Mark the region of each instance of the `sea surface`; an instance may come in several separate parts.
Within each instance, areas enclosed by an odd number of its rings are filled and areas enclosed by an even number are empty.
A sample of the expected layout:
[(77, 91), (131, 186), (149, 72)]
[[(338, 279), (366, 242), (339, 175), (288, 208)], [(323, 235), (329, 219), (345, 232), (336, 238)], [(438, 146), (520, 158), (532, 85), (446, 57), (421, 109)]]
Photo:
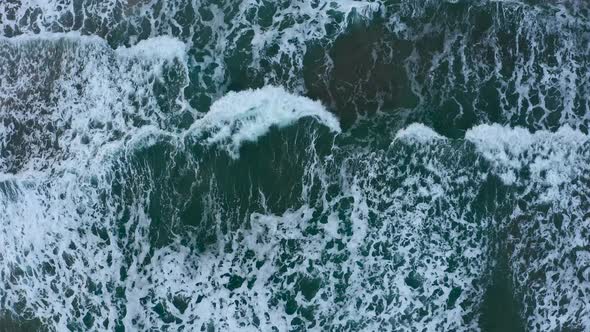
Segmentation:
[(0, 0), (0, 331), (590, 331), (590, 2), (583, 0)]

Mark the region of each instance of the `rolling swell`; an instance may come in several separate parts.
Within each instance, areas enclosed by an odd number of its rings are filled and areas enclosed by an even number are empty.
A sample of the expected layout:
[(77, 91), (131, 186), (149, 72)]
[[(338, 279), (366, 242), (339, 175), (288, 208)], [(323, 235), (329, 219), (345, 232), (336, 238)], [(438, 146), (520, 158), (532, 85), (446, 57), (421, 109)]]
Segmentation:
[[(408, 1), (292, 1), (62, 1), (11, 1), (0, 4), (0, 239), (0, 309), (8, 325), (57, 330), (476, 330), (588, 330), (590, 189), (588, 119), (588, 6), (582, 2)], [(510, 323), (499, 324), (505, 314), (498, 307), (509, 307)]]

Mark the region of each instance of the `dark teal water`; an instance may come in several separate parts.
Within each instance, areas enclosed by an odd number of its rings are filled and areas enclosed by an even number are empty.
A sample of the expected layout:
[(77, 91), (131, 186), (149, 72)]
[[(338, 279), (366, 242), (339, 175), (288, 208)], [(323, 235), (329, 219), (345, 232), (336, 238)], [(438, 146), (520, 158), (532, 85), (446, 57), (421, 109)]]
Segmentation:
[(7, 0), (0, 3), (0, 331), (584, 331), (590, 329), (590, 58), (590, 7), (584, 1), (374, 1), (62, 0), (40, 1)]

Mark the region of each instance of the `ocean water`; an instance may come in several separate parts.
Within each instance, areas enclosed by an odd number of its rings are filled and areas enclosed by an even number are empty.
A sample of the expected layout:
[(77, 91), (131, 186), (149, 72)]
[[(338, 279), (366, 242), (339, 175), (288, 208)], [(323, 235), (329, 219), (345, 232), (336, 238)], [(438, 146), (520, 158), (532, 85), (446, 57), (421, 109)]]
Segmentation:
[(0, 331), (590, 331), (590, 3), (582, 0), (234, 0), (0, 0)]

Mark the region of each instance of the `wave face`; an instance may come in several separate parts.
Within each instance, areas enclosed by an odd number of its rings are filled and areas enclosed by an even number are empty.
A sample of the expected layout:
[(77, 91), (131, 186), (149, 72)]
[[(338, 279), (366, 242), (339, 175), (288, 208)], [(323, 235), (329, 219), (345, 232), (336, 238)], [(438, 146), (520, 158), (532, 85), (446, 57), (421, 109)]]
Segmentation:
[(45, 331), (252, 331), (503, 330), (584, 331), (590, 329), (590, 24), (590, 7), (585, 1), (380, 1), (56, 0), (0, 1), (0, 330)]

